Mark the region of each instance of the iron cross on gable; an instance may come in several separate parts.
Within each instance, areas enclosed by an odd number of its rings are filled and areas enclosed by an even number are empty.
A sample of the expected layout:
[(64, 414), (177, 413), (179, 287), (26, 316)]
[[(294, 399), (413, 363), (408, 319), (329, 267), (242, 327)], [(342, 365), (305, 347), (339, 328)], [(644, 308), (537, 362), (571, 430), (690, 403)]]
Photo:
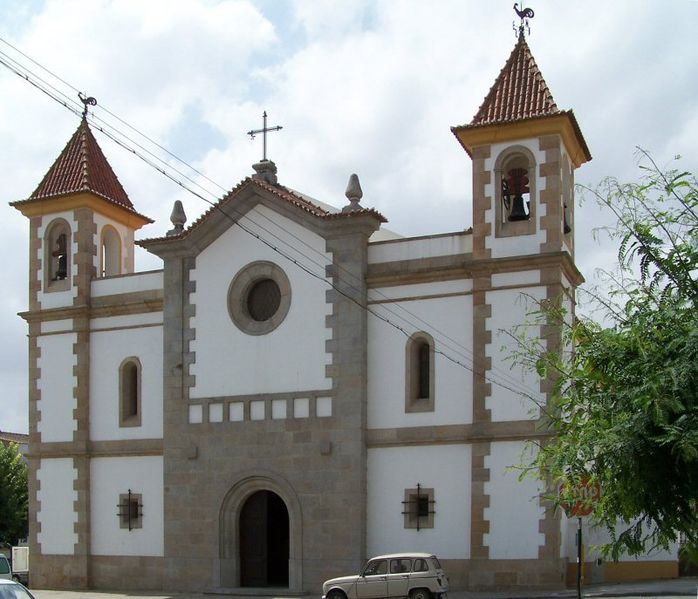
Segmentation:
[(267, 132), (272, 131), (277, 131), (282, 129), (282, 126), (267, 127), (267, 114), (264, 110), (263, 117), (263, 128), (249, 131), (247, 133), (253, 140), (257, 134), (262, 133), (263, 135), (263, 156), (262, 160), (267, 161)]

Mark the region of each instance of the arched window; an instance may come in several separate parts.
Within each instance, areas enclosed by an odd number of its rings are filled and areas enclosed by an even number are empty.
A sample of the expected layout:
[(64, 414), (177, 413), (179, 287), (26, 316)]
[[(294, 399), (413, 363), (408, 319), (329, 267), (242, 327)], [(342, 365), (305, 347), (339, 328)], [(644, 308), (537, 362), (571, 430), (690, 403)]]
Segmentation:
[(70, 226), (64, 219), (56, 219), (46, 228), (45, 240), (45, 291), (67, 290), (70, 286), (72, 241)]
[(101, 267), (100, 270), (101, 276), (111, 276), (121, 274), (121, 240), (118, 233), (114, 227), (108, 225), (103, 227), (101, 235), (100, 254)]
[(412, 335), (406, 344), (406, 397), (405, 408), (406, 412), (425, 412), (434, 410), (434, 341), (430, 335), (424, 332), (419, 332)]
[(524, 146), (516, 145), (505, 149), (497, 158), (495, 164), (495, 236), (500, 237), (533, 234), (536, 230), (536, 191), (535, 187), (536, 177), (536, 163), (532, 152)]
[(121, 365), (119, 371), (119, 423), (121, 427), (141, 426), (141, 365), (138, 358), (132, 357), (124, 360)]

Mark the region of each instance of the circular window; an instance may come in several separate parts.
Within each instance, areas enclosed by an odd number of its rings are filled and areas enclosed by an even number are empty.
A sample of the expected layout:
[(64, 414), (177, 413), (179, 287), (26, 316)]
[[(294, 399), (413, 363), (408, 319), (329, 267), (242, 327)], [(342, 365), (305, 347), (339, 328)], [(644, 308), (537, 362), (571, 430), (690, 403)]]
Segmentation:
[(275, 329), (283, 321), (290, 307), (291, 293), (289, 281), (282, 269), (274, 263), (263, 261), (252, 263), (243, 268), (235, 277), (231, 283), (228, 292), (228, 309), (232, 320), (243, 332), (253, 335), (260, 335), (268, 333)]
[(247, 297), (247, 305), (249, 313), (252, 319), (259, 322), (267, 321), (274, 316), (280, 305), (281, 293), (279, 287), (273, 279), (262, 279), (252, 285)]

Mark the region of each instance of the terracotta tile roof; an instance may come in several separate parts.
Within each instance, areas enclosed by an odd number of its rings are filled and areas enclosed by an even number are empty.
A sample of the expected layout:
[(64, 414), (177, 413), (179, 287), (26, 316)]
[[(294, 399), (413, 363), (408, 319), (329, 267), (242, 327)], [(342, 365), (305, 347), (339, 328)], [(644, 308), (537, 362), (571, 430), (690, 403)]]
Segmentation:
[(386, 218), (374, 209), (364, 209), (357, 211), (344, 213), (340, 212), (332, 212), (312, 202), (298, 193), (282, 185), (269, 183), (250, 176), (241, 182), (191, 224), (188, 229), (178, 235), (138, 240), (137, 244), (148, 245), (187, 237), (193, 231), (202, 225), (214, 211), (218, 210), (220, 205), (228, 201), (234, 200), (234, 196), (249, 187), (257, 187), (270, 193), (282, 200), (291, 204), (315, 217), (327, 220), (349, 218), (362, 215), (371, 215), (375, 217), (382, 223), (387, 222)]
[(28, 201), (88, 191), (96, 194), (127, 209), (135, 212), (134, 207), (105, 157), (90, 129), (87, 121), (83, 118), (79, 126), (61, 153), (30, 197)]
[(520, 35), (518, 41), (506, 63), (499, 74), (469, 126), (508, 122), (535, 117), (554, 115), (560, 112), (544, 79), (533, 57), (524, 35)]
[(29, 435), (22, 433), (14, 433), (10, 432), (0, 431), (0, 442), (11, 442), (21, 444), (27, 444), (29, 441)]

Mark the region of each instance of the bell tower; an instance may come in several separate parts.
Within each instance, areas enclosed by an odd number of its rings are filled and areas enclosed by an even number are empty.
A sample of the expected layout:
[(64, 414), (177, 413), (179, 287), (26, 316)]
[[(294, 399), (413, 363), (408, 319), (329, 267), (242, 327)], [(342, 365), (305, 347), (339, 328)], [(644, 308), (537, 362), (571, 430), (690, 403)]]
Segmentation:
[(517, 43), (470, 124), (452, 127), (452, 131), (473, 161), (473, 251), (476, 258), (497, 258), (566, 251), (574, 258), (574, 169), (592, 159), (573, 112), (559, 109), (534, 59), (525, 37), (522, 17)]
[[(22, 314), (29, 326), (29, 539), (35, 583), (85, 588), (89, 586), (90, 526), (90, 386), (91, 380), (90, 355), (93, 281), (97, 278), (132, 273), (134, 268), (134, 232), (151, 220), (136, 211), (97, 143), (83, 114), (80, 124), (63, 150), (29, 198), (11, 204), (30, 220), (29, 310)], [(64, 578), (57, 582), (56, 571)]]

